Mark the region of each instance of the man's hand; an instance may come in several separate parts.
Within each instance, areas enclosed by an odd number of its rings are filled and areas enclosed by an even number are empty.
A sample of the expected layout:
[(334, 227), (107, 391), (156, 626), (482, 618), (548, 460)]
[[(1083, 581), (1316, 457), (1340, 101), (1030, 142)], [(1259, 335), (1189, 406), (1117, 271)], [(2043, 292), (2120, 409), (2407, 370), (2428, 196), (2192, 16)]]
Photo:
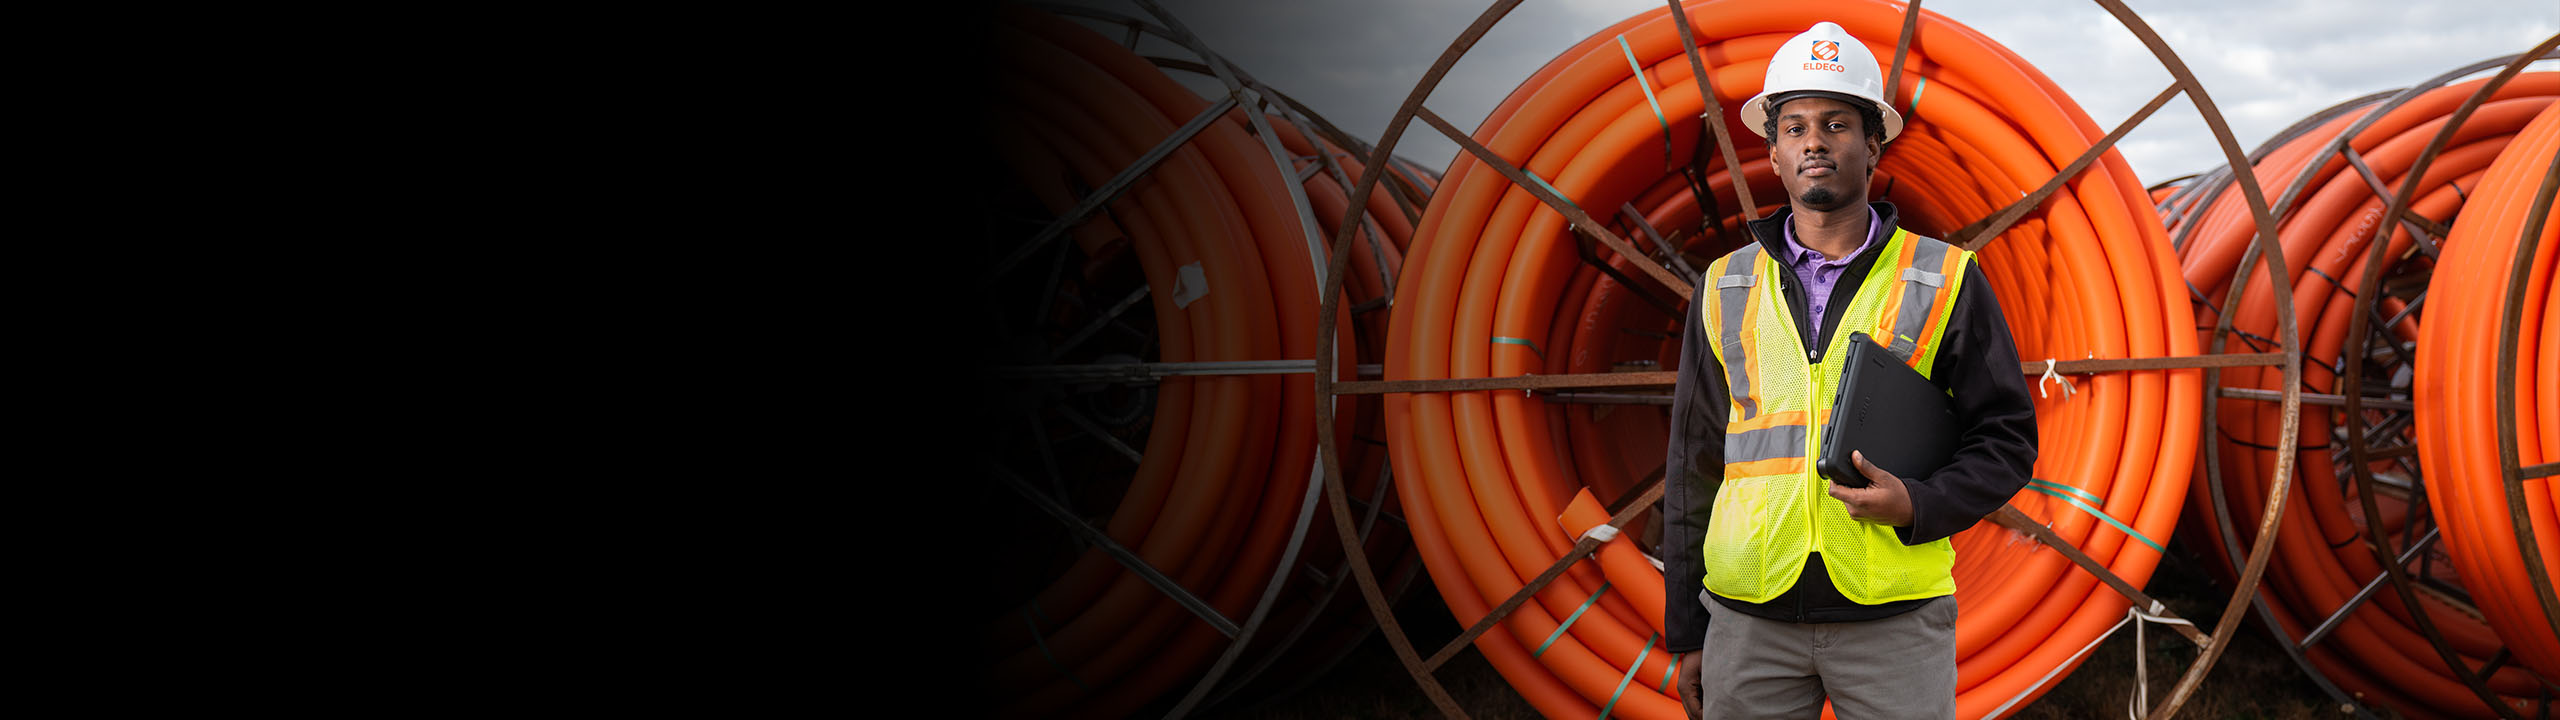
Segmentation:
[(1703, 690), (1697, 662), (1698, 652), (1676, 653), (1679, 693), (1683, 707), (1690, 720), (1701, 720), (1702, 710), (1700, 700)]
[(1853, 451), (1852, 458), (1859, 472), (1871, 482), (1866, 488), (1851, 488), (1834, 483), (1830, 484), (1829, 495), (1845, 503), (1849, 515), (1856, 520), (1896, 527), (1909, 526), (1913, 519), (1913, 511), (1909, 495), (1903, 480), (1897, 476), (1873, 466), (1864, 459), (1862, 452)]

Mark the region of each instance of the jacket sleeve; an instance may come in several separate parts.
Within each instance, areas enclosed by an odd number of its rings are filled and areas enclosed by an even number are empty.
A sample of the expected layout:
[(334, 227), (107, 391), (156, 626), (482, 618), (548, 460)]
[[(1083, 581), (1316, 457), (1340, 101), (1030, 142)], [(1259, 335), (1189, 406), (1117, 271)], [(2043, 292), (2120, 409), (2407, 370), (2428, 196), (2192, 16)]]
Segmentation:
[(1951, 463), (1925, 479), (1905, 483), (1914, 509), (1912, 525), (1895, 529), (1905, 545), (1916, 545), (1948, 537), (1969, 527), (2004, 504), (2026, 485), (2038, 453), (2034, 406), (2019, 366), (2019, 355), (1994, 293), (1977, 264), (1969, 262), (1931, 378), (1952, 393), (1952, 408), (1963, 431)]
[(1724, 416), (1730, 400), (1722, 367), (1706, 344), (1714, 340), (1705, 334), (1697, 315), (1711, 286), (1699, 278), (1700, 296), (1682, 318), (1684, 328), (1670, 418), (1669, 437), (1663, 480), (1665, 487), (1659, 515), (1664, 524), (1658, 555), (1665, 565), (1665, 649), (1673, 653), (1697, 651), (1703, 644), (1708, 617), (1697, 596), (1703, 585), (1702, 541), (1723, 467)]

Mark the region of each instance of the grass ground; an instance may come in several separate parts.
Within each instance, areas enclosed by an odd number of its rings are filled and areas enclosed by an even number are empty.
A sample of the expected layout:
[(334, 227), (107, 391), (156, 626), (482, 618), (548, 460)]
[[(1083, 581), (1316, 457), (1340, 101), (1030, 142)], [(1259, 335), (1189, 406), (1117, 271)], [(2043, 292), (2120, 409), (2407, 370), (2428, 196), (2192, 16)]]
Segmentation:
[[(2178, 715), (2185, 718), (2284, 720), (2345, 717), (2337, 706), (2261, 629), (2245, 624), (2234, 632), (2238, 636)], [(1384, 638), (1373, 636), (1354, 654), (1302, 690), (1247, 707), (1217, 707), (1202, 717), (1226, 720), (1278, 720), (1308, 718), (1432, 717), (1439, 714), (1402, 668)], [(2036, 719), (2122, 717), (2136, 688), (2133, 634), (2129, 628), (2106, 639), (2083, 664), (2017, 717)], [(1533, 720), (1540, 717), (1475, 650), (1469, 648), (1435, 675), (1470, 716), (1484, 720)], [(2204, 577), (2193, 562), (2173, 551), (2146, 591), (2209, 632), (2229, 596)], [(1398, 613), (1420, 653), (1427, 656), (1460, 632), (1432, 590), (1421, 586), (1407, 596)], [(2155, 626), (2148, 634), (2151, 702), (2159, 703), (2196, 657), (2196, 648), (2174, 632)]]

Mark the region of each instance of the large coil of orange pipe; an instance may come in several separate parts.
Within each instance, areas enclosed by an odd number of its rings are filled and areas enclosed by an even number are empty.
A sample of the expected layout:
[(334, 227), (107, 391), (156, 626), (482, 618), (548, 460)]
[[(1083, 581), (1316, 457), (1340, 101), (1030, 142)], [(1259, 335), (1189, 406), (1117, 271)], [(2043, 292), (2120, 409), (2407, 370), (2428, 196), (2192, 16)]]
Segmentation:
[[(1292, 588), (1348, 583), (1332, 533), (1307, 532), (1315, 433), (1313, 379), (1300, 373), (1174, 375), (1145, 383), (1075, 382), (1036, 384), (1018, 394), (1036, 400), (1032, 428), (997, 456), (1005, 471), (1041, 493), (1238, 626), (1268, 603), (1259, 632), (1223, 675), (1222, 695), (1273, 666), (1287, 681), (1317, 673), (1366, 633), (1368, 616), (1347, 593), (1299, 592), (1273, 598), (1271, 584), (1284, 558), (1296, 554)], [(1298, 181), (1314, 216), (1334, 223), (1352, 202), (1345, 186), (1364, 169), (1344, 143), (1299, 131), (1300, 113), (1274, 106), (1227, 111), (1047, 247), (1028, 252), (990, 284), (1009, 310), (1044, 310), (1012, 335), (1019, 364), (1056, 368), (1098, 363), (1224, 363), (1313, 359), (1316, 349), (1316, 263), (1288, 185)], [(991, 662), (981, 696), (1004, 716), (1120, 717), (1147, 707), (1160, 713), (1236, 641), (1112, 558), (1068, 534), (1015, 531), (1033, 539), (989, 558), (1001, 586), (979, 631), (978, 651)], [(994, 16), (998, 59), (988, 125), (1022, 216), (1039, 216), (997, 250), (1008, 254), (1212, 106), (1149, 61), (1077, 22), (1010, 5)], [(1367, 305), (1339, 317), (1341, 366), (1378, 362), (1385, 330), (1383, 301), (1412, 227), (1407, 213), (1384, 187), (1361, 201), (1370, 211), (1353, 251), (1347, 294)], [(1343, 399), (1337, 435), (1373, 439), (1348, 451), (1349, 490), (1363, 500), (1382, 494), (1384, 456), (1378, 400)], [(1397, 527), (1379, 522), (1364, 551), (1389, 574), (1411, 558)], [(1284, 171), (1250, 128), (1246, 112), (1262, 112), (1293, 166)], [(1057, 530), (1058, 520), (1007, 502), (1006, 522)], [(991, 411), (988, 425), (1007, 428), (1021, 420)], [(1394, 512), (1391, 495), (1363, 510)]]
[[(1603, 249), (1588, 257), (1560, 216), (1471, 156), (1452, 162), (1406, 256), (1386, 358), (1388, 380), (1491, 377), (1657, 366), (1675, 354), (1682, 301)], [(1461, 624), (1471, 624), (1558, 559), (1594, 519), (1592, 504), (1622, 497), (1662, 465), (1665, 419), (1659, 407), (1575, 404), (1509, 391), (1388, 395), (1387, 436), (1412, 532), (1441, 596)], [(1525, 80), (1472, 134), (1493, 152), (1539, 177), (1594, 217), (1616, 217), (1624, 237), (1642, 238), (1631, 214), (1677, 238), (1693, 268), (1740, 243), (1739, 205), (1720, 165), (1702, 177), (1716, 209), (1702, 208), (1680, 168), (1698, 147), (1702, 100), (1668, 7), (1621, 21), (1578, 44)], [(1881, 160), (1876, 197), (1897, 203), (1911, 231), (1942, 237), (2035, 189), (2104, 134), (2050, 80), (1994, 41), (1924, 10), (1894, 100), (1912, 122)], [(2173, 254), (2144, 188), (2111, 152), (2034, 214), (1984, 247), (1981, 260), (2026, 359), (2191, 356), (2198, 345)], [(2185, 496), (2200, 404), (2198, 371), (2099, 373), (2039, 401), (2040, 477), (2061, 490), (2022, 493), (2014, 503), (2133, 584), (2149, 579)], [(1475, 643), (1516, 690), (1548, 717), (1681, 718), (1657, 617), (1669, 589), (1624, 536), (1556, 581)], [(2127, 601), (2057, 554), (1985, 525), (1957, 536), (1959, 714), (1978, 718), (2017, 711), (2080, 661), (2085, 650), (2126, 619)], [(1836, 21), (1888, 60), (1900, 31), (1903, 6), (1869, 0), (1800, 6), (1717, 0), (1684, 8), (1756, 198), (1767, 206), (1783, 197), (1756, 136), (1733, 113), (1760, 86), (1768, 56), (1784, 39), (1821, 20)], [(2075, 495), (2141, 537), (2057, 498)]]
[[(1250, 660), (1223, 683), (1212, 703), (1246, 703), (1303, 688), (1358, 649), (1377, 627), (1374, 617), (1358, 598), (1336, 534), (1325, 530), (1327, 518), (1313, 517), (1292, 583), (1246, 654)], [(1354, 255), (1345, 287), (1353, 303), (1347, 306), (1352, 325), (1348, 330), (1360, 367), (1375, 367), (1381, 360), (1390, 309), (1386, 302), (1413, 226), (1406, 213), (1418, 211), (1436, 183), (1436, 176), (1398, 157), (1390, 170), (1410, 193), (1405, 203), (1394, 200), (1386, 184), (1371, 193), (1363, 228), (1354, 231)], [(1373, 397), (1342, 397), (1341, 417), (1350, 418), (1344, 466), (1346, 481), (1364, 541), (1364, 552), (1389, 597), (1402, 597), (1422, 568), (1397, 518), (1401, 511), (1389, 476), (1383, 436), (1381, 403)], [(1333, 233), (1348, 204), (1349, 187), (1364, 169), (1365, 148), (1353, 151), (1320, 134), (1312, 138), (1288, 118), (1272, 116), (1269, 125), (1308, 178), (1303, 186), (1325, 237)], [(1373, 246), (1368, 240), (1374, 230), (1388, 241)], [(1333, 160), (1331, 169), (1315, 158), (1320, 154)]]
[[(2437, 267), (2417, 360), (2416, 425), (2420, 455), (2428, 471), (2428, 500), (2474, 603), (2522, 664), (2546, 680), (2560, 677), (2560, 637), (2544, 598), (2553, 591), (2547, 583), (2537, 588), (2523, 551), (2527, 542), (2537, 550), (2543, 583), (2560, 574), (2560, 493), (2549, 476), (2521, 481), (2521, 511), (2528, 515), (2531, 539), (2519, 538), (2500, 457), (2500, 436), (2512, 438), (2521, 468), (2560, 460), (2560, 294), (2553, 290), (2554, 267), (2560, 267), (2560, 223), (2549, 220), (2554, 164), (2560, 161), (2560, 102), (2548, 104), (2490, 163), (2453, 227)], [(2502, 363), (2513, 370), (2512, 408), (2501, 411), (2495, 395)], [(2545, 205), (2540, 233), (2525, 237), (2537, 195)], [(2501, 363), (2498, 346), (2510, 332), (2515, 338), (2512, 355)], [(2509, 314), (2510, 293), (2520, 278), (2520, 312)], [(2511, 428), (2497, 422), (2503, 412), (2513, 417)], [(2526, 262), (2527, 274), (2519, 278), (2511, 270)]]
[[(2296, 456), (2302, 479), (2277, 528), (2276, 550), (2259, 592), (2278, 633), (2322, 679), (2350, 697), (2415, 717), (2487, 715), (2493, 712), (2446, 664), (2396, 591), (2364, 591), (2386, 573), (2368, 542), (2378, 539), (2395, 558), (2420, 541), (2404, 459), (2371, 462), (2366, 470), (2393, 480), (2371, 498), (2362, 498), (2346, 458), (2346, 421), (2380, 431), (2373, 444), (2408, 444), (2409, 350), (2423, 361), (2430, 351), (2419, 335), (2447, 310), (2438, 294), (2417, 302), (2414, 289), (2451, 287), (2443, 273), (2453, 255), (2433, 259), (2404, 223), (2384, 220), (2387, 201), (2372, 189), (2375, 181), (2397, 193), (2450, 114), (2489, 81), (2483, 78), (2388, 98), (2366, 98), (2344, 105), (2261, 152), (2253, 166), (2271, 194), (2290, 186), (2301, 188), (2280, 216), (2280, 236), (2305, 349), (2302, 392), (2361, 392), (2375, 407), (2352, 419), (2335, 407), (2302, 414)], [(2195, 483), (2190, 533), (2227, 580), (2233, 549), (2251, 544), (2276, 463), (2285, 446), (2277, 405), (2264, 399), (2220, 398), (2216, 434), (2229, 526), (2214, 521), (2205, 482)], [(2484, 173), (2533, 118), (2560, 97), (2560, 73), (2524, 73), (2499, 89), (2462, 124), (2416, 182), (2409, 208), (2438, 226), (2470, 213)], [(2182, 269), (2207, 321), (2219, 312), (2256, 227), (2236, 193), (2184, 201), (2206, 205), (2178, 224)], [(2494, 631), (2457, 597), (2426, 585), (2414, 597), (2467, 667), (2480, 668), (2514, 639)], [(2275, 352), (2280, 309), (2263, 265), (2247, 278), (2232, 318), (2235, 348)], [(2543, 686), (2525, 667), (2509, 664), (2484, 679), (2503, 704), (2537, 713)], [(2367, 327), (2378, 337), (2364, 357), (2343, 359), (2359, 292), (2377, 292)], [(2275, 369), (2236, 368), (2224, 371), (2222, 384), (2270, 398), (2284, 387)], [(2384, 285), (2370, 289), (2361, 286), (2373, 241), (2386, 241)], [(2482, 578), (2471, 569), (2438, 561), (2435, 583), (2468, 588)], [(2362, 122), (2347, 144), (2376, 177), (2370, 179), (2329, 148)], [(2461, 558), (2466, 551), (2448, 520), (2436, 557)], [(2431, 499), (2439, 482), (2461, 483), (2428, 461), (2423, 476)], [(2362, 363), (2363, 388), (2343, 388), (2344, 361)], [(2352, 602), (2362, 603), (2334, 622), (2327, 622)], [(2377, 518), (2364, 512), (2367, 499), (2381, 512)], [(2433, 283), (2409, 281), (2434, 270)]]

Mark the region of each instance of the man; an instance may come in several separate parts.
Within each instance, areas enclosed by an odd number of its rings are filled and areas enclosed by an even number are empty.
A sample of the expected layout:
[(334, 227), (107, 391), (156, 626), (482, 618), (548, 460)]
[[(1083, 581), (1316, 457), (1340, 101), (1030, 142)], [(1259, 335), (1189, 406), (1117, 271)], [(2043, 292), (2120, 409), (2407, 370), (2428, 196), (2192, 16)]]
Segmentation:
[[(1668, 648), (1679, 656), (1684, 704), (1694, 718), (1815, 717), (1826, 695), (1841, 718), (1953, 717), (1956, 680), (1951, 536), (1995, 510), (2025, 485), (2036, 455), (2034, 415), (2011, 336), (1989, 285), (1968, 251), (1901, 231), (1893, 204), (1866, 201), (1876, 161), (1904, 121), (1883, 97), (1881, 74), (1870, 51), (1836, 24), (1825, 22), (1786, 42), (1771, 61), (1762, 92), (1740, 110), (1745, 123), (1765, 137), (1789, 207), (1749, 225), (1756, 241), (1711, 264), (1697, 281), (1674, 398), (1663, 504)], [(1812, 462), (1851, 332), (1865, 332), (1945, 390), (1962, 429), (1952, 463), (1923, 477), (1899, 478), (1853, 456), (1869, 487), (1847, 488), (1820, 477)]]

